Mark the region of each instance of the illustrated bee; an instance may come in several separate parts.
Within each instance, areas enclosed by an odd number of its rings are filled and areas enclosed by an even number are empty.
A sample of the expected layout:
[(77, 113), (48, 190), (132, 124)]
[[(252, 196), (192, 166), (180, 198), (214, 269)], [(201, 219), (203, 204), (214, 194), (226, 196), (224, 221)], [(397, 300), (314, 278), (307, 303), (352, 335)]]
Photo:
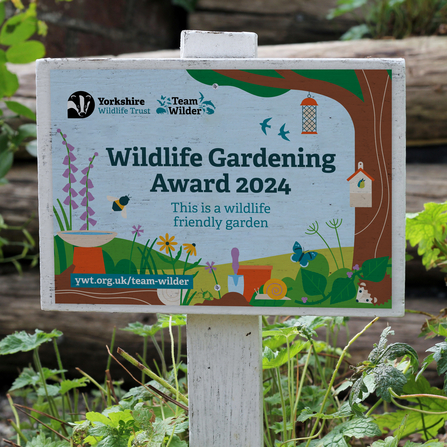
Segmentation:
[(130, 200), (130, 195), (126, 195), (119, 198), (118, 198), (111, 196), (107, 196), (107, 200), (114, 203), (112, 203), (112, 210), (115, 211), (121, 211), (121, 213), (122, 217), (127, 218), (127, 216), (126, 207)]

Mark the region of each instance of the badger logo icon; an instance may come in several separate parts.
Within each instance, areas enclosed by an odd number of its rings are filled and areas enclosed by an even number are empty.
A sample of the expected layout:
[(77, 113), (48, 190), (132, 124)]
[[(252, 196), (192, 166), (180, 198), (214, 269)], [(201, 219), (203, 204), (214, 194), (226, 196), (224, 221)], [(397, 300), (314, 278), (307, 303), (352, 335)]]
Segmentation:
[(90, 116), (93, 112), (95, 108), (95, 102), (93, 97), (88, 93), (84, 91), (78, 91), (70, 95), (67, 105), (67, 118), (86, 118)]

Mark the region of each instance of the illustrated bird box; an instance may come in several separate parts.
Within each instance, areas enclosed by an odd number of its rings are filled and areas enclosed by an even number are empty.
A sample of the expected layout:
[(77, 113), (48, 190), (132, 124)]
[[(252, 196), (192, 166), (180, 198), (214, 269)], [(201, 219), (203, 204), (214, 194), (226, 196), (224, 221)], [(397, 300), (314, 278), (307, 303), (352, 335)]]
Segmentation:
[(317, 134), (317, 108), (318, 104), (315, 99), (311, 97), (310, 92), (307, 97), (301, 102), (302, 110), (302, 134)]
[(353, 174), (346, 180), (350, 182), (350, 207), (372, 207), (372, 183), (374, 180), (371, 176), (364, 171), (363, 166), (363, 162), (359, 162), (357, 171)]

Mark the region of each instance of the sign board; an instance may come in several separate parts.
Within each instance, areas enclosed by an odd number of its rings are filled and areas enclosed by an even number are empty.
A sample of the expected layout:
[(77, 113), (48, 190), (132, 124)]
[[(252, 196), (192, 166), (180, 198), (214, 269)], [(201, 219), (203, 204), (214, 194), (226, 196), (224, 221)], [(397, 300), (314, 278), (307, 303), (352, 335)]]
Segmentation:
[(42, 60), (37, 64), (40, 221), (41, 225), (42, 307), (49, 310), (75, 310), (223, 314), (402, 315), (404, 311), (405, 118), (405, 80), (403, 60), (196, 59), (176, 60)]

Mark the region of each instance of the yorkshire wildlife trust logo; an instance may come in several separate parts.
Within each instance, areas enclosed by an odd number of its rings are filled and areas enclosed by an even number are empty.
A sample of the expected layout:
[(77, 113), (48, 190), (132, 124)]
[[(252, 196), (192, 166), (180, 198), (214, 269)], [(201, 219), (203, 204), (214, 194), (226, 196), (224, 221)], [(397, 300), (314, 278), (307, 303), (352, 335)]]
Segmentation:
[(199, 91), (200, 98), (182, 98), (174, 96), (168, 97), (162, 95), (160, 100), (158, 100), (159, 106), (156, 110), (156, 114), (185, 115), (202, 115), (206, 114), (210, 115), (214, 113), (216, 108), (212, 102), (204, 99), (204, 95)]
[(67, 118), (79, 118), (81, 119), (89, 117), (93, 112), (95, 108), (95, 102), (93, 97), (88, 93), (84, 91), (78, 91), (70, 95), (67, 105)]

